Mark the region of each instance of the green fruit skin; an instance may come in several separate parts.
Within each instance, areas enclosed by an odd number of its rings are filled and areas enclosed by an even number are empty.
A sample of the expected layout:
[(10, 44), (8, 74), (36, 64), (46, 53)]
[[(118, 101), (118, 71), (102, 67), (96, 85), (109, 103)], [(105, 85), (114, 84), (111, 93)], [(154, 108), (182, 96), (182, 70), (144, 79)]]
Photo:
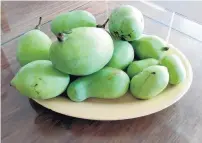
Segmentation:
[(64, 92), (68, 85), (70, 80), (69, 75), (64, 74), (53, 68), (51, 61), (45, 60), (39, 60), (29, 63), (22, 67), (11, 81), (11, 85), (17, 89), (21, 94), (30, 98), (39, 99), (49, 99), (57, 96)]
[(112, 41), (114, 42), (114, 52), (112, 57), (110, 61), (107, 65), (109, 67), (111, 67), (119, 69), (124, 69), (133, 61), (134, 57), (134, 51), (132, 45), (126, 41), (116, 40)]
[(58, 15), (55, 19), (52, 20), (51, 25), (51, 31), (55, 34), (57, 34), (61, 32), (68, 31), (74, 28), (81, 27), (95, 27), (96, 25), (96, 20), (94, 16), (90, 13), (88, 11), (80, 10), (76, 10), (74, 11)]
[(146, 68), (150, 66), (156, 65), (159, 64), (159, 61), (155, 59), (151, 58), (149, 58), (147, 59), (141, 60), (132, 62), (128, 67), (127, 69), (127, 73), (129, 76), (131, 78), (136, 75), (142, 71)]
[(137, 40), (136, 40), (132, 42), (131, 43), (133, 47), (135, 50), (137, 56), (141, 59), (153, 58), (158, 60), (164, 56), (166, 50), (165, 49), (166, 45), (167, 46), (165, 41), (159, 37), (158, 37), (154, 35), (145, 35), (147, 36), (143, 36)]
[(173, 55), (168, 55), (164, 57), (161, 61), (161, 65), (165, 66), (169, 69), (168, 70), (170, 76), (169, 83), (175, 85), (181, 83), (186, 77), (186, 71), (184, 66), (182, 62), (177, 55), (171, 54)]
[(111, 99), (118, 98), (122, 96), (128, 91), (129, 85), (130, 80), (127, 74), (121, 70), (109, 67), (106, 67), (91, 75), (84, 77), (82, 77), (76, 80), (70, 84), (67, 90), (68, 97), (73, 101), (78, 102), (84, 101), (86, 99), (91, 97), (98, 98)]
[(68, 36), (66, 40), (62, 42), (57, 41), (52, 44), (50, 50), (50, 58), (55, 68), (65, 73), (73, 75), (88, 75), (93, 73), (101, 69), (109, 62), (112, 57), (114, 49), (113, 41), (111, 37), (105, 30), (101, 28), (86, 27), (82, 27), (80, 28), (76, 28), (72, 30), (72, 33), (67, 35)]
[(26, 64), (36, 60), (49, 60), (49, 50), (52, 43), (51, 39), (44, 33), (41, 31), (36, 29), (28, 32), (21, 37), (18, 42), (17, 52), (16, 54), (17, 60), (20, 64), (22, 66), (26, 65)]
[(132, 6), (128, 5), (123, 5), (113, 10), (109, 18), (109, 27), (110, 33), (114, 36), (127, 41), (132, 41), (140, 37), (143, 32), (144, 28), (144, 19), (142, 14), (139, 10)]
[(139, 99), (148, 99), (152, 98), (156, 96), (165, 89), (168, 84), (169, 80), (169, 74), (167, 68), (163, 66), (155, 65), (153, 66), (151, 66), (145, 69), (141, 72), (132, 78), (130, 85), (130, 90), (133, 96)]

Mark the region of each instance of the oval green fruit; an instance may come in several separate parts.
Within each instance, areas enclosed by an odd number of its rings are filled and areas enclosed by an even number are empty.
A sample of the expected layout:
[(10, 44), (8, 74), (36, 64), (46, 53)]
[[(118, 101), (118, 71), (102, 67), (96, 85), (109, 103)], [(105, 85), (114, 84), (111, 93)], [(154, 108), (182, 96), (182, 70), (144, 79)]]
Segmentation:
[(38, 60), (29, 63), (21, 68), (12, 80), (11, 85), (17, 89), (21, 94), (30, 98), (39, 99), (49, 99), (57, 96), (61, 94), (66, 89), (68, 84), (70, 80), (69, 75), (64, 74), (57, 70), (53, 68), (51, 61), (45, 60)]
[(37, 60), (49, 60), (49, 50), (52, 42), (51, 40), (46, 34), (41, 31), (37, 29), (35, 29), (26, 33), (19, 39), (18, 43), (17, 52), (16, 54), (17, 60), (20, 64), (22, 66), (23, 66), (30, 62)]
[(161, 64), (162, 65), (167, 67), (168, 69), (169, 74), (170, 76), (169, 83), (175, 85), (181, 83), (186, 77), (186, 71), (184, 66), (182, 62), (178, 56), (173, 54), (172, 55), (168, 55), (164, 57), (163, 58), (160, 62)]
[(73, 101), (78, 102), (84, 101), (86, 99), (92, 97), (97, 98), (112, 99), (117, 98), (122, 96), (127, 92), (129, 85), (130, 80), (127, 74), (121, 70), (109, 67), (106, 67), (91, 75), (84, 77), (82, 77), (78, 79), (71, 83), (67, 90), (68, 97)]
[(143, 36), (137, 40), (136, 40), (132, 42), (131, 43), (133, 47), (135, 50), (137, 56), (141, 59), (153, 58), (158, 60), (164, 56), (166, 50), (167, 51), (169, 48), (167, 46), (166, 42), (161, 38), (157, 36), (153, 35), (145, 35), (147, 36)]
[(82, 10), (76, 10), (74, 11), (62, 14), (59, 15), (52, 20), (51, 25), (51, 30), (56, 36), (59, 33), (71, 30), (71, 29), (79, 27), (95, 27), (96, 25), (96, 20), (94, 16), (90, 13), (88, 11)]
[(103, 68), (110, 60), (113, 54), (114, 47), (113, 45), (113, 41), (111, 37), (105, 30), (101, 28), (87, 27), (82, 27), (78, 28), (74, 28), (71, 33), (67, 35), (67, 39), (62, 42), (58, 41), (54, 42), (51, 46), (50, 51), (50, 58), (55, 68), (65, 73), (73, 75), (88, 75), (93, 73)]
[(110, 61), (107, 65), (107, 66), (119, 69), (124, 69), (133, 61), (134, 57), (134, 51), (132, 45), (126, 41), (116, 40), (112, 41), (114, 42), (114, 52), (112, 57)]
[(109, 27), (110, 33), (114, 36), (127, 41), (132, 41), (140, 37), (143, 32), (144, 28), (144, 19), (142, 13), (136, 8), (132, 6), (128, 5), (123, 5), (113, 10), (109, 18)]
[(132, 78), (130, 85), (130, 90), (133, 96), (139, 99), (148, 99), (152, 98), (156, 96), (166, 88), (168, 84), (169, 80), (169, 74), (167, 68), (163, 66), (155, 65), (153, 66), (151, 66), (145, 69), (141, 72)]
[(129, 76), (131, 78), (136, 75), (142, 71), (146, 68), (153, 65), (157, 65), (159, 62), (158, 60), (151, 58), (146, 59), (137, 61), (133, 61), (128, 67), (127, 69), (127, 73)]

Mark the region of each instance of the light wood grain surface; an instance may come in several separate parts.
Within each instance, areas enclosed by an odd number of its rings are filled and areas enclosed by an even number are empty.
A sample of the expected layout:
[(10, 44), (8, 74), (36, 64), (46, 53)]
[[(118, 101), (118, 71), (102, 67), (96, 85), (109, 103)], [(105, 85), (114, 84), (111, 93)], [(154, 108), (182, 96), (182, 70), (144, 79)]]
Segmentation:
[[(80, 7), (88, 3), (88, 1), (58, 1), (60, 2), (54, 1), (48, 1), (50, 2), (45, 1), (35, 2), (17, 1), (13, 2), (9, 1), (5, 1), (3, 2), (2, 2), (4, 17), (6, 17), (2, 19), (3, 23), (5, 25), (4, 23), (8, 23), (10, 30), (3, 30), (2, 37), (2, 42), (4, 42), (10, 40), (10, 39), (15, 37), (22, 33), (23, 33), (31, 29), (35, 26), (37, 22), (39, 17), (42, 15), (43, 19), (42, 23), (46, 23), (52, 19), (61, 12), (70, 11)], [(4, 27), (2, 28), (7, 27), (7, 26), (2, 26)]]
[[(16, 46), (18, 39), (13, 40), (1, 46), (1, 87), (1, 96), (2, 110), (1, 114), (2, 118), (2, 142), (5, 143), (67, 143), (200, 143), (202, 139), (202, 87), (201, 89), (202, 81), (202, 69), (201, 65), (202, 61), (202, 42), (198, 40), (196, 35), (192, 35), (192, 37), (181, 31), (172, 30), (169, 42), (181, 50), (190, 61), (193, 71), (194, 78), (190, 89), (182, 99), (172, 106), (160, 112), (148, 116), (135, 119), (131, 119), (122, 121), (109, 121), (105, 122), (85, 120), (64, 116), (53, 112), (44, 108), (23, 96), (22, 96), (13, 88), (9, 86), (10, 81), (14, 76), (20, 67), (16, 60)], [(81, 9), (85, 9), (96, 15), (97, 20), (101, 23), (107, 18), (106, 7), (107, 7), (104, 2), (57, 2), (64, 6), (64, 11), (72, 10), (76, 8)], [(23, 16), (17, 9), (14, 13), (19, 13), (17, 19), (23, 20), (25, 17), (28, 22), (28, 28), (24, 22), (19, 31), (18, 31), (13, 27), (18, 27), (17, 20), (12, 20), (7, 12), (4, 19), (8, 19), (9, 26), (10, 32), (4, 31), (3, 35), (11, 34), (17, 35), (21, 32), (27, 30), (35, 25), (39, 15), (44, 12), (42, 9), (37, 15), (35, 10), (32, 12), (36, 17)], [(145, 32), (157, 35), (163, 38), (167, 37), (168, 27), (159, 22), (155, 21), (148, 17), (145, 17)], [(58, 15), (56, 11), (52, 12), (53, 7), (51, 5), (57, 5), (56, 2), (47, 2), (48, 4), (45, 15), (50, 15), (43, 21), (45, 22), (50, 20), (53, 16)], [(51, 38), (51, 34), (49, 28), (49, 24), (42, 26), (42, 30), (45, 31)], [(192, 27), (188, 24), (184, 23), (183, 27), (187, 29), (192, 28), (194, 32), (200, 32), (200, 28), (198, 29)], [(34, 8), (42, 8), (45, 2), (37, 2), (36, 5), (33, 1)], [(25, 2), (23, 7), (29, 11), (30, 7)], [(7, 7), (11, 8), (13, 7), (7, 4), (11, 2), (3, 2)], [(12, 36), (5, 37), (5, 40), (9, 40)], [(111, 6), (118, 4), (116, 2), (111, 4)], [(62, 8), (58, 6), (58, 11)]]

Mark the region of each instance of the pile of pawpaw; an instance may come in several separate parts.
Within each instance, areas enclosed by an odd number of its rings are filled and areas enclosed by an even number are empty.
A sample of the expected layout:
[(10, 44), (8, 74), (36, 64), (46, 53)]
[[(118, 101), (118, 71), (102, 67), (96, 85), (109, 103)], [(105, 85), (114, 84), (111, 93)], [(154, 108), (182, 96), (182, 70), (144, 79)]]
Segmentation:
[[(40, 30), (41, 17), (38, 25), (32, 30), (21, 36), (18, 42), (16, 56), (21, 67), (15, 76), (11, 81), (11, 85), (17, 89), (21, 94), (30, 98), (39, 99), (47, 99), (54, 98), (61, 95), (65, 91), (67, 97), (72, 101), (79, 102), (86, 100), (88, 98), (97, 98), (112, 99), (124, 96), (126, 92), (130, 92), (135, 98), (142, 99), (149, 99), (155, 97), (165, 89), (169, 84), (176, 85), (182, 82), (186, 77), (186, 70), (179, 57), (174, 54), (168, 54), (169, 46), (162, 38), (154, 35), (147, 35), (143, 34), (144, 28), (144, 17), (140, 10), (130, 5), (123, 5), (114, 9), (111, 13), (109, 17), (103, 25), (98, 25), (94, 16), (89, 12), (82, 10), (77, 10), (61, 14), (57, 16), (51, 21), (50, 28), (52, 32), (57, 38), (54, 42), (45, 33)], [(108, 24), (108, 29), (105, 29), (106, 24)]]

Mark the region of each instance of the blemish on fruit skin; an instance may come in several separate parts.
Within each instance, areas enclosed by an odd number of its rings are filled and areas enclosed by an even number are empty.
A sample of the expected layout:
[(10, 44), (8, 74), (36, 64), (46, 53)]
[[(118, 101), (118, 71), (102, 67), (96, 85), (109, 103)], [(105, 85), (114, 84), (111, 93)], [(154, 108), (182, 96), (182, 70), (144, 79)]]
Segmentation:
[(133, 30), (127, 35), (125, 35), (129, 37), (130, 40), (132, 37), (132, 33), (137, 33), (135, 32), (137, 31)]
[[(38, 83), (35, 83), (33, 86), (34, 91), (39, 95), (40, 93), (37, 89)], [(43, 79), (39, 78), (37, 79), (41, 80)]]
[(35, 92), (39, 95), (41, 93), (38, 91)]
[(37, 91), (36, 87), (38, 86), (37, 82), (33, 87), (34, 91), (39, 95), (40, 93), (41, 92)]
[(113, 75), (111, 75), (106, 79), (111, 80), (113, 77)]
[(156, 72), (152, 72), (151, 74), (156, 74)]
[(39, 95), (40, 93), (41, 92), (37, 91), (36, 87), (38, 86), (37, 82), (33, 87), (34, 91)]
[(46, 84), (46, 82), (43, 78), (39, 77), (38, 79), (38, 83), (41, 83)]
[(114, 72), (110, 75), (109, 75), (107, 79), (110, 80), (115, 76), (120, 73), (116, 72)]
[(116, 31), (113, 32), (116, 37), (120, 36), (118, 35), (120, 34)]

